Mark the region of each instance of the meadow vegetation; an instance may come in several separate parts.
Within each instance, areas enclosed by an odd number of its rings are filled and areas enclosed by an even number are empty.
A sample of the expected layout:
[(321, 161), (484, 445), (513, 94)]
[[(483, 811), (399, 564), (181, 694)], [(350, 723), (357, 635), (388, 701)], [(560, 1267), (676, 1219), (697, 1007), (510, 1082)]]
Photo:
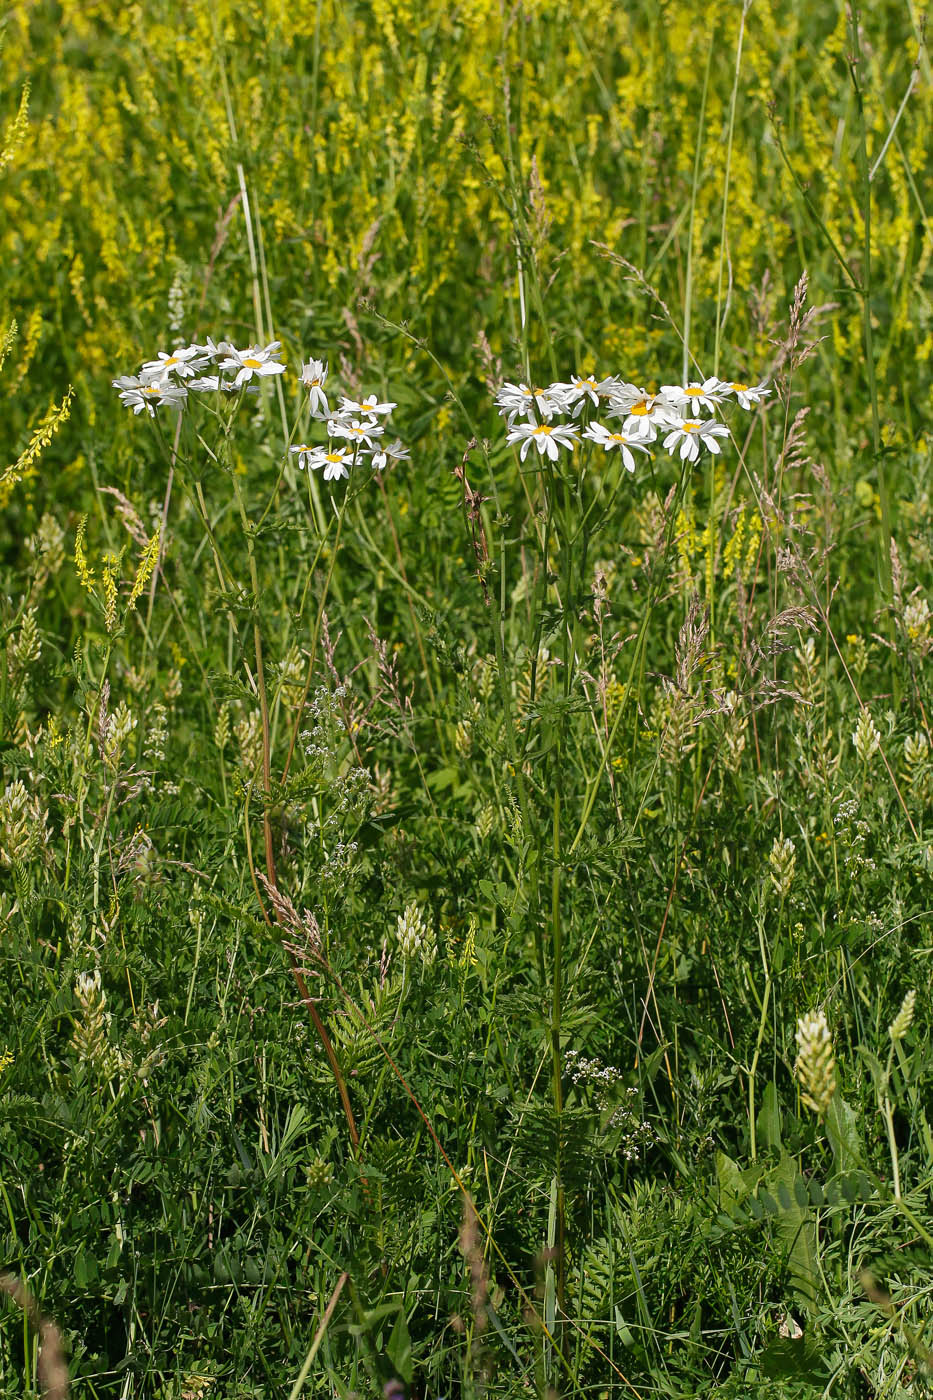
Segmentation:
[[(240, 1400), (250, 1397), (885, 1397), (928, 1396), (933, 1385), (933, 1134), (930, 1127), (933, 874), (933, 563), (930, 65), (916, 1), (698, 4), (696, 0), (469, 0), (149, 1), (23, 0), (0, 28), (0, 512), (0, 1283), (0, 1398), (64, 1393), (51, 1364), (60, 1348), (75, 1397)], [(641, 431), (639, 402), (660, 389), (661, 432)]]

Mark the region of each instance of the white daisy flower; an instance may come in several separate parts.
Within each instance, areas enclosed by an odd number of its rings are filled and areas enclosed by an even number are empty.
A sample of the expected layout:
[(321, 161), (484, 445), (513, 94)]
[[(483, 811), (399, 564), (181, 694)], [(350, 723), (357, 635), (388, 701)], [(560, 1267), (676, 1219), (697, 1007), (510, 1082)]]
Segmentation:
[(252, 346), (242, 352), (231, 345), (226, 347), (229, 353), (220, 363), (220, 369), (232, 369), (237, 371), (234, 381), (234, 387), (238, 388), (247, 383), (255, 376), (262, 377), (284, 373), (285, 365), (275, 357), (281, 349), (280, 342), (275, 341), (264, 347)]
[(705, 447), (710, 451), (717, 454), (721, 451), (717, 438), (729, 436), (729, 430), (726, 425), (711, 419), (704, 420), (684, 420), (671, 430), (664, 439), (663, 447), (673, 456), (678, 450), (681, 460), (698, 461), (701, 447)]
[(208, 336), (204, 345), (196, 345), (195, 348), (200, 352), (208, 356), (208, 358), (218, 363), (223, 359), (235, 352), (232, 343), (227, 341), (214, 342), (212, 338)]
[(208, 356), (199, 346), (190, 345), (176, 349), (170, 353), (159, 351), (157, 359), (143, 364), (141, 373), (145, 376), (162, 376), (171, 372), (182, 378), (189, 378), (193, 376), (208, 363)]
[(524, 461), (530, 446), (534, 444), (540, 455), (547, 455), (550, 460), (556, 462), (559, 456), (559, 446), (572, 451), (577, 441), (578, 427), (569, 425), (527, 422), (511, 427), (507, 437), (507, 443), (511, 444), (521, 442), (520, 459)]
[(291, 446), (289, 450), (291, 454), (298, 455), (299, 460), (298, 463), (299, 469), (304, 470), (311, 465), (310, 460), (311, 456), (323, 450), (319, 447), (305, 444)]
[(600, 423), (593, 423), (583, 431), (582, 437), (599, 444), (607, 451), (618, 449), (621, 453), (625, 468), (631, 473), (635, 471), (635, 461), (633, 450), (647, 454), (647, 448), (642, 441), (623, 432), (612, 432)]
[(373, 420), (362, 422), (358, 419), (353, 419), (349, 424), (338, 417), (327, 422), (327, 432), (329, 437), (344, 438), (361, 446), (371, 449), (375, 447), (375, 439), (383, 435), (384, 427)]
[(751, 386), (747, 384), (738, 382), (726, 383), (724, 387), (727, 393), (732, 392), (742, 409), (750, 410), (756, 404), (763, 401), (764, 397), (772, 392), (766, 381), (756, 386)]
[(328, 402), (324, 389), (328, 374), (328, 365), (326, 361), (312, 359), (307, 363), (303, 365), (301, 375), (302, 383), (309, 393), (310, 406), (312, 414), (316, 417), (326, 417), (330, 411)]
[(372, 394), (360, 402), (345, 397), (341, 398), (339, 412), (343, 415), (368, 415), (374, 417), (389, 414), (397, 405), (392, 402), (379, 402), (376, 394)]
[(643, 442), (649, 443), (654, 441), (659, 430), (676, 425), (678, 416), (669, 403), (658, 395), (643, 395), (626, 406), (621, 400), (609, 411), (613, 416), (624, 417), (623, 430), (626, 434)]
[(126, 376), (112, 382), (120, 390), (119, 397), (124, 405), (133, 409), (135, 415), (145, 410), (151, 418), (155, 416), (155, 408), (162, 405), (179, 409), (183, 406), (187, 398), (187, 391), (184, 386), (173, 384), (166, 380), (155, 382), (143, 379)]
[(350, 468), (353, 464), (354, 454), (350, 448), (339, 448), (331, 445), (326, 448), (319, 446), (304, 450), (304, 464), (299, 460), (299, 467), (303, 465), (313, 470), (323, 469), (324, 480), (328, 481), (348, 477)]
[(660, 391), (660, 396), (678, 411), (691, 413), (701, 406), (713, 412), (730, 388), (716, 377), (710, 377), (701, 384), (693, 382), (686, 386), (664, 385)]
[(621, 383), (618, 378), (613, 376), (598, 380), (593, 376), (573, 376), (568, 383), (560, 383), (551, 385), (548, 391), (550, 397), (560, 399), (566, 411), (571, 411), (573, 417), (579, 417), (588, 402), (598, 409), (601, 400), (611, 400)]
[(496, 394), (495, 399), (500, 415), (506, 417), (510, 429), (518, 416), (534, 417), (536, 404), (541, 417), (546, 421), (550, 421), (554, 414), (563, 410), (563, 400), (558, 391), (561, 386), (553, 385), (546, 390), (539, 388), (533, 390), (523, 383), (518, 385), (507, 383)]
[(645, 390), (629, 382), (616, 379), (609, 396), (611, 410), (615, 416), (621, 416), (629, 413), (633, 405), (647, 397)]
[(186, 386), (190, 392), (233, 391), (233, 382), (226, 382), (218, 375), (209, 375), (194, 378), (188, 381)]
[(380, 444), (371, 456), (370, 463), (371, 467), (377, 470), (383, 470), (389, 461), (400, 461), (410, 459), (410, 451), (403, 446), (400, 440), (396, 439), (390, 444)]

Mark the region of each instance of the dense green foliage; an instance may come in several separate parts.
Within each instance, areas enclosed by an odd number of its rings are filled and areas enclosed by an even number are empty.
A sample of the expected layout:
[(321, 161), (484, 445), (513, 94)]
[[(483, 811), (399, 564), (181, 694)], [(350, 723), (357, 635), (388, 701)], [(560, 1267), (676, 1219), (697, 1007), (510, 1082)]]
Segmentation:
[[(859, 33), (836, 4), (735, 6), (715, 19), (699, 4), (456, 6), (193, 4), (69, 4), (19, 5), (2, 33), (0, 388), (6, 416), (0, 597), (0, 1262), (61, 1328), (75, 1396), (196, 1400), (273, 1396), (903, 1397), (930, 1393), (933, 1140), (930, 1129), (933, 850), (930, 390), (930, 69), (914, 4), (866, 5)], [(542, 383), (592, 371), (655, 387), (718, 375), (773, 386), (770, 403), (726, 415), (735, 438), (693, 467), (659, 450), (626, 474), (616, 453), (520, 459), (492, 402), (503, 380)], [(178, 342), (282, 343), (288, 372), (222, 405), (129, 414), (110, 382)], [(387, 399), (410, 457), (330, 483), (295, 466), (309, 420), (300, 364), (329, 360), (328, 394)], [(40, 1394), (36, 1318), (0, 1295), (0, 1398)]]

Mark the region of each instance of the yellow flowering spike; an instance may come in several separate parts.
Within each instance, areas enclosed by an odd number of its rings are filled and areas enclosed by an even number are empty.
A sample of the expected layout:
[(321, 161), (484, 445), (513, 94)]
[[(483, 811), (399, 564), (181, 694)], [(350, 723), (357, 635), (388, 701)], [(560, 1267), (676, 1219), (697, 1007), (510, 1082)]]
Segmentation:
[(116, 578), (120, 557), (109, 553), (104, 556), (102, 563), (102, 577), (105, 625), (108, 633), (113, 634), (117, 625), (117, 610), (118, 594)]
[(93, 589), (94, 572), (89, 566), (84, 546), (87, 521), (86, 513), (78, 523), (75, 540), (75, 549), (74, 556), (77, 574), (80, 582), (87, 592), (92, 593)]
[(0, 149), (0, 173), (9, 165), (24, 142), (28, 128), (28, 108), (30, 92), (30, 83), (24, 85), (18, 110), (16, 114), (7, 124)]
[[(35, 307), (30, 314), (26, 323), (22, 349), (17, 360), (15, 377), (9, 387), (10, 391), (17, 389), (23, 382), (33, 361), (42, 333), (44, 325), (43, 315), (41, 307)], [(0, 366), (4, 355), (0, 352)]]
[(0, 501), (5, 500), (11, 490), (31, 469), (58, 429), (69, 418), (74, 391), (70, 386), (60, 405), (52, 404), (33, 433), (27, 446), (15, 463), (5, 469), (0, 478)]
[(157, 529), (147, 544), (141, 556), (127, 605), (127, 612), (134, 607), (155, 570), (158, 561), (161, 535), (161, 530)]
[(2, 370), (5, 360), (17, 336), (18, 327), (14, 318), (0, 339), (0, 370)]

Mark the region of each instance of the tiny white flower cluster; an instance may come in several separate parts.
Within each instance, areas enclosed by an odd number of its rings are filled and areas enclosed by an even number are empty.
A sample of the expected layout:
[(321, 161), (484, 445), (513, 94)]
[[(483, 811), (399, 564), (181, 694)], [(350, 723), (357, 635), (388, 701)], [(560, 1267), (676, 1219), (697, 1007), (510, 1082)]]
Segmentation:
[(159, 351), (156, 359), (144, 363), (137, 376), (123, 376), (112, 381), (122, 402), (136, 414), (146, 411), (152, 418), (160, 405), (181, 410), (191, 393), (230, 392), (254, 388), (251, 380), (285, 373), (285, 365), (279, 358), (280, 342), (275, 341), (264, 347), (253, 346), (240, 350), (225, 340), (215, 344), (208, 336), (206, 343), (177, 348), (171, 352)]
[[(593, 442), (607, 451), (619, 450), (626, 470), (635, 472), (635, 452), (648, 453), (648, 447), (662, 436), (664, 449), (684, 460), (697, 461), (702, 450), (720, 453), (719, 438), (729, 437), (729, 428), (714, 416), (721, 405), (733, 398), (743, 409), (750, 410), (771, 392), (764, 382), (756, 386), (711, 378), (684, 386), (665, 385), (654, 395), (617, 377), (579, 376), (541, 388), (505, 383), (494, 399), (508, 426), (507, 443), (520, 444), (520, 459), (524, 461), (532, 443), (540, 455), (557, 462), (560, 447), (572, 451), (582, 440)], [(592, 420), (591, 414), (600, 411), (622, 423), (617, 429)]]
[(298, 456), (299, 469), (322, 470), (326, 481), (348, 477), (351, 466), (367, 459), (373, 469), (382, 470), (389, 460), (401, 461), (410, 455), (398, 439), (387, 445), (382, 440), (386, 429), (380, 419), (387, 418), (396, 404), (388, 401), (380, 402), (377, 395), (371, 394), (357, 401), (342, 395), (337, 413), (331, 413), (325, 388), (329, 368), (325, 361), (311, 359), (302, 369), (302, 383), (308, 389), (311, 412), (314, 419), (326, 423), (327, 445), (297, 444), (288, 450)]
[(307, 700), (305, 708), (312, 722), (312, 728), (300, 732), (305, 754), (310, 759), (325, 760), (335, 752), (335, 744), (332, 734), (333, 728), (342, 724), (341, 703), (349, 693), (349, 687), (342, 683), (332, 690), (320, 685)]
[(600, 1060), (587, 1058), (579, 1052), (571, 1049), (565, 1052), (564, 1061), (565, 1069), (573, 1083), (577, 1085), (591, 1083), (597, 1087), (597, 1096), (601, 1105), (607, 1102), (606, 1095), (609, 1090), (623, 1079), (623, 1073), (614, 1067), (604, 1065)]
[(638, 1088), (632, 1087), (625, 1090), (622, 1102), (618, 1102), (623, 1075), (621, 1071), (596, 1059), (589, 1059), (576, 1050), (567, 1050), (564, 1057), (565, 1070), (575, 1085), (593, 1085), (595, 1106), (602, 1112), (612, 1110), (603, 1126), (605, 1131), (617, 1130), (620, 1134), (618, 1146), (621, 1155), (628, 1161), (637, 1161), (645, 1146), (654, 1141), (656, 1135), (652, 1127), (640, 1119), (636, 1111), (638, 1096)]

